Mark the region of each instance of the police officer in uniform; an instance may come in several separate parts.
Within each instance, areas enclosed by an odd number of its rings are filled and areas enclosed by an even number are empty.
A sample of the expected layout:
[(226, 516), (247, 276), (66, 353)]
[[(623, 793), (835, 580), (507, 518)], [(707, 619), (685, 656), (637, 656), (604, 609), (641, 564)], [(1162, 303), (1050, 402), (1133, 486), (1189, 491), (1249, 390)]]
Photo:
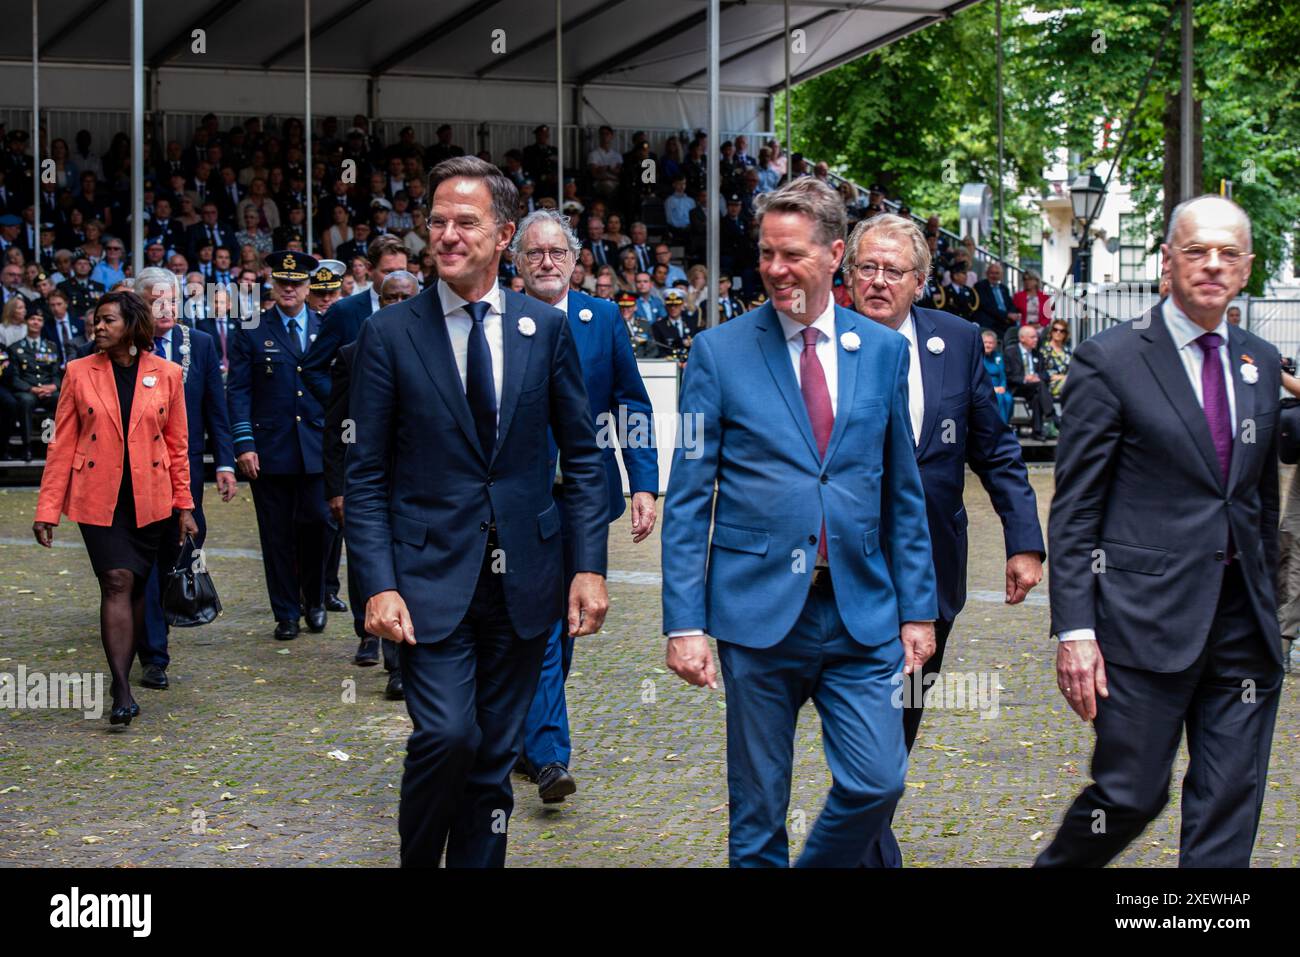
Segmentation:
[(955, 260), (950, 270), (950, 282), (944, 289), (944, 304), (941, 308), (951, 314), (972, 322), (979, 308), (979, 297), (975, 290), (966, 284), (969, 268), (964, 260)]
[(301, 377), (301, 361), (318, 332), (320, 319), (305, 306), (308, 281), (319, 265), (314, 258), (297, 251), (275, 251), (266, 257), (271, 270), (273, 305), (262, 313), (259, 325), (239, 329), (231, 340), (227, 389), (232, 434), (238, 465), (251, 482), (269, 596), (276, 623), (275, 639), (292, 641), (299, 633), (299, 616), (305, 613), (309, 630), (317, 634), (325, 629), (325, 559), (334, 532), (328, 516), (322, 481), (323, 408), (307, 391)]
[[(340, 260), (320, 260), (317, 269), (312, 273), (307, 294), (307, 306), (312, 312), (321, 317), (340, 299), (342, 292), (342, 277), (347, 267)], [(339, 575), (343, 538), (342, 530), (336, 527), (327, 553), (326, 568), (326, 593), (325, 606), (327, 611), (340, 612), (347, 611), (348, 605), (338, 596), (341, 586)]]

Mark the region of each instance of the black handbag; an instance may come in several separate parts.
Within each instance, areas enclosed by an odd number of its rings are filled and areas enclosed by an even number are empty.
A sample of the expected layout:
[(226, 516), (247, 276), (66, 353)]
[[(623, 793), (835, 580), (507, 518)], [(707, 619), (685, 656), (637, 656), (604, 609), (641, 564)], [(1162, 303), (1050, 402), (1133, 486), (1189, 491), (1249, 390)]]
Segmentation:
[(210, 623), (218, 617), (222, 608), (210, 575), (200, 559), (201, 550), (197, 549), (192, 536), (187, 535), (174, 568), (169, 574), (165, 586), (162, 603), (167, 624), (176, 627), (194, 627)]

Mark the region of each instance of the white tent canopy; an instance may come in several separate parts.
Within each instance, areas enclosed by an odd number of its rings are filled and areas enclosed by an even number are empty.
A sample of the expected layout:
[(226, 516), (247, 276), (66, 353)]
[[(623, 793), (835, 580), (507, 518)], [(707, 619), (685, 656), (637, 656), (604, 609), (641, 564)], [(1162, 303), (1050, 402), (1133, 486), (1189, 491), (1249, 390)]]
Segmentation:
[[(438, 0), (421, 4), (405, 0), (313, 0), (311, 17), (314, 72), (355, 74), (373, 78), (392, 76), (555, 82), (555, 9), (546, 0)], [(564, 79), (579, 86), (619, 84), (664, 89), (704, 89), (707, 58), (705, 0), (563, 0)], [(209, 0), (181, 3), (146, 0), (143, 53), (149, 70), (173, 67), (250, 71), (302, 71), (303, 63), (303, 0)], [(791, 61), (793, 83), (800, 82), (947, 17), (978, 0), (790, 0), (790, 28), (800, 34)], [(720, 22), (721, 90), (769, 95), (784, 85), (784, 0), (722, 0)], [(39, 59), (48, 64), (129, 64), (129, 0), (40, 0)], [(0, 33), (0, 61), (30, 61), (29, 37), (22, 29)], [(194, 30), (205, 30), (206, 53), (192, 52)]]

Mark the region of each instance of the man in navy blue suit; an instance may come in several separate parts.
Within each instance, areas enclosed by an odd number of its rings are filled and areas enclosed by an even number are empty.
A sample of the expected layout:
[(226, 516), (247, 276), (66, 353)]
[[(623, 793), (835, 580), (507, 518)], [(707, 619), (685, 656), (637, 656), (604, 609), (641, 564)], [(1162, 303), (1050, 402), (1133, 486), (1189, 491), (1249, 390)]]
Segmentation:
[[(178, 324), (179, 278), (168, 270), (152, 267), (143, 269), (135, 282), (135, 291), (151, 305), (155, 326), (155, 353), (181, 366), (189, 431), (188, 443), (191, 490), (194, 502), (193, 516), (198, 528), (195, 545), (203, 546), (207, 526), (202, 506), (204, 479), (203, 454), (209, 446), (213, 454), (217, 486), (223, 502), (230, 502), (236, 493), (235, 462), (219, 355), (211, 336)], [(137, 650), (143, 671), (142, 685), (160, 690), (168, 687), (168, 630), (161, 607), (161, 577), (172, 570), (161, 560), (155, 564), (146, 587), (144, 644)], [(168, 543), (178, 541), (179, 534), (163, 536)]]
[(903, 791), (907, 760), (901, 721), (892, 702), (897, 673), (914, 674), (933, 653), (937, 600), (924, 497), (908, 416), (907, 344), (893, 332), (835, 304), (831, 289), (845, 246), (846, 208), (835, 190), (807, 176), (758, 198), (760, 275), (770, 298), (759, 308), (699, 335), (694, 341), (678, 408), (686, 421), (697, 422), (701, 439), (675, 449), (663, 529), (663, 605), (668, 667), (691, 684), (717, 687), (708, 634), (716, 639), (726, 686), (727, 755), (730, 808), (729, 860), (733, 866), (789, 866), (787, 819), (797, 712), (811, 698), (820, 714), (832, 786), (799, 860), (800, 866), (858, 866)]
[(553, 431), (564, 465), (564, 502), (573, 530), (573, 580), (568, 592), (567, 627), (574, 637), (597, 633), (606, 615), (607, 479), (593, 425), (577, 350), (563, 312), (497, 285), (498, 264), (514, 233), (518, 191), (495, 167), (475, 157), (457, 157), (434, 167), (429, 231), (440, 280), (413, 299), (390, 306), (364, 324), (357, 342), (350, 408), (357, 436), (346, 462), (345, 509), (348, 552), (366, 602), (366, 632), (399, 642), (405, 697), (414, 728), (407, 745), (399, 819), (402, 866), (437, 866), (445, 850), (447, 866), (504, 866), (508, 820), (514, 805), (509, 776), (518, 756), (520, 729), (538, 683), (548, 633), (565, 614), (563, 541), (559, 508), (554, 501), (547, 431)]
[(328, 404), (331, 386), (330, 368), (340, 348), (356, 339), (363, 323), (380, 308), (379, 297), (385, 279), (390, 273), (408, 268), (407, 249), (396, 236), (381, 236), (371, 242), (367, 255), (371, 282), (368, 288), (335, 303), (323, 316), (320, 333), (310, 347), (303, 363), (303, 377), (311, 394), (322, 405)]
[(269, 598), (276, 624), (274, 638), (293, 641), (299, 634), (299, 619), (305, 615), (309, 631), (319, 634), (326, 626), (324, 563), (333, 531), (324, 497), (322, 454), (323, 408), (305, 389), (301, 362), (319, 331), (319, 318), (304, 305), (308, 279), (319, 263), (312, 257), (297, 251), (276, 251), (266, 257), (271, 270), (274, 305), (262, 313), (259, 324), (238, 330), (230, 341), (227, 398), (237, 464), (251, 482)]
[[(565, 312), (579, 355), (593, 419), (600, 443), (608, 490), (609, 522), (617, 520), (625, 510), (622, 482), (613, 446), (621, 447), (632, 498), (632, 540), (641, 543), (654, 529), (659, 482), (657, 457), (653, 437), (653, 413), (624, 322), (613, 304), (570, 289), (570, 282), (581, 246), (566, 217), (554, 210), (539, 210), (522, 219), (510, 248), (528, 294)], [(536, 781), (544, 803), (556, 803), (577, 790), (569, 769), (571, 743), (564, 689), (575, 645), (560, 620), (550, 634), (538, 688), (523, 727), (523, 764)], [(563, 506), (563, 479), (557, 476), (556, 499), (562, 510), (562, 533), (567, 544), (575, 535)], [(571, 556), (566, 547), (565, 586), (572, 577)]]
[[(1041, 579), (1044, 545), (1035, 499), (1017, 441), (1000, 416), (983, 364), (979, 327), (951, 314), (916, 306), (930, 268), (930, 252), (923, 233), (910, 219), (882, 213), (858, 224), (849, 240), (845, 268), (857, 312), (902, 335), (909, 347), (908, 402), (912, 436), (924, 491), (938, 594), (935, 654), (904, 684), (902, 698), (905, 745), (911, 751), (919, 727), (927, 678), (940, 670), (948, 637), (966, 598), (967, 558), (967, 515), (963, 502), (966, 464), (979, 477), (1003, 523), (1006, 555), (1006, 603), (1018, 604)], [(864, 861), (873, 866), (901, 866), (901, 853), (888, 821)]]

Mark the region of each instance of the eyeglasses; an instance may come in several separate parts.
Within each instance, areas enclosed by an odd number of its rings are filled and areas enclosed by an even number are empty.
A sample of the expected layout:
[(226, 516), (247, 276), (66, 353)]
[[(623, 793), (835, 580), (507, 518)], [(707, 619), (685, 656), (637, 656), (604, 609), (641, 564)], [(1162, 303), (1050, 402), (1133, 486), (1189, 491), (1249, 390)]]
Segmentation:
[(1218, 261), (1225, 266), (1235, 266), (1248, 255), (1235, 247), (1210, 247), (1199, 244), (1195, 244), (1177, 248), (1189, 263), (1198, 264), (1206, 261), (1212, 253), (1217, 253)]
[(541, 264), (545, 256), (549, 255), (552, 262), (557, 265), (563, 265), (568, 259), (571, 253), (570, 249), (533, 249), (525, 252), (525, 257), (530, 265), (536, 266)]
[(902, 278), (913, 270), (904, 270), (891, 266), (880, 266), (876, 263), (867, 263), (853, 265), (852, 269), (860, 279), (866, 282), (872, 282), (878, 274), (882, 275), (885, 283), (891, 285), (900, 282)]

